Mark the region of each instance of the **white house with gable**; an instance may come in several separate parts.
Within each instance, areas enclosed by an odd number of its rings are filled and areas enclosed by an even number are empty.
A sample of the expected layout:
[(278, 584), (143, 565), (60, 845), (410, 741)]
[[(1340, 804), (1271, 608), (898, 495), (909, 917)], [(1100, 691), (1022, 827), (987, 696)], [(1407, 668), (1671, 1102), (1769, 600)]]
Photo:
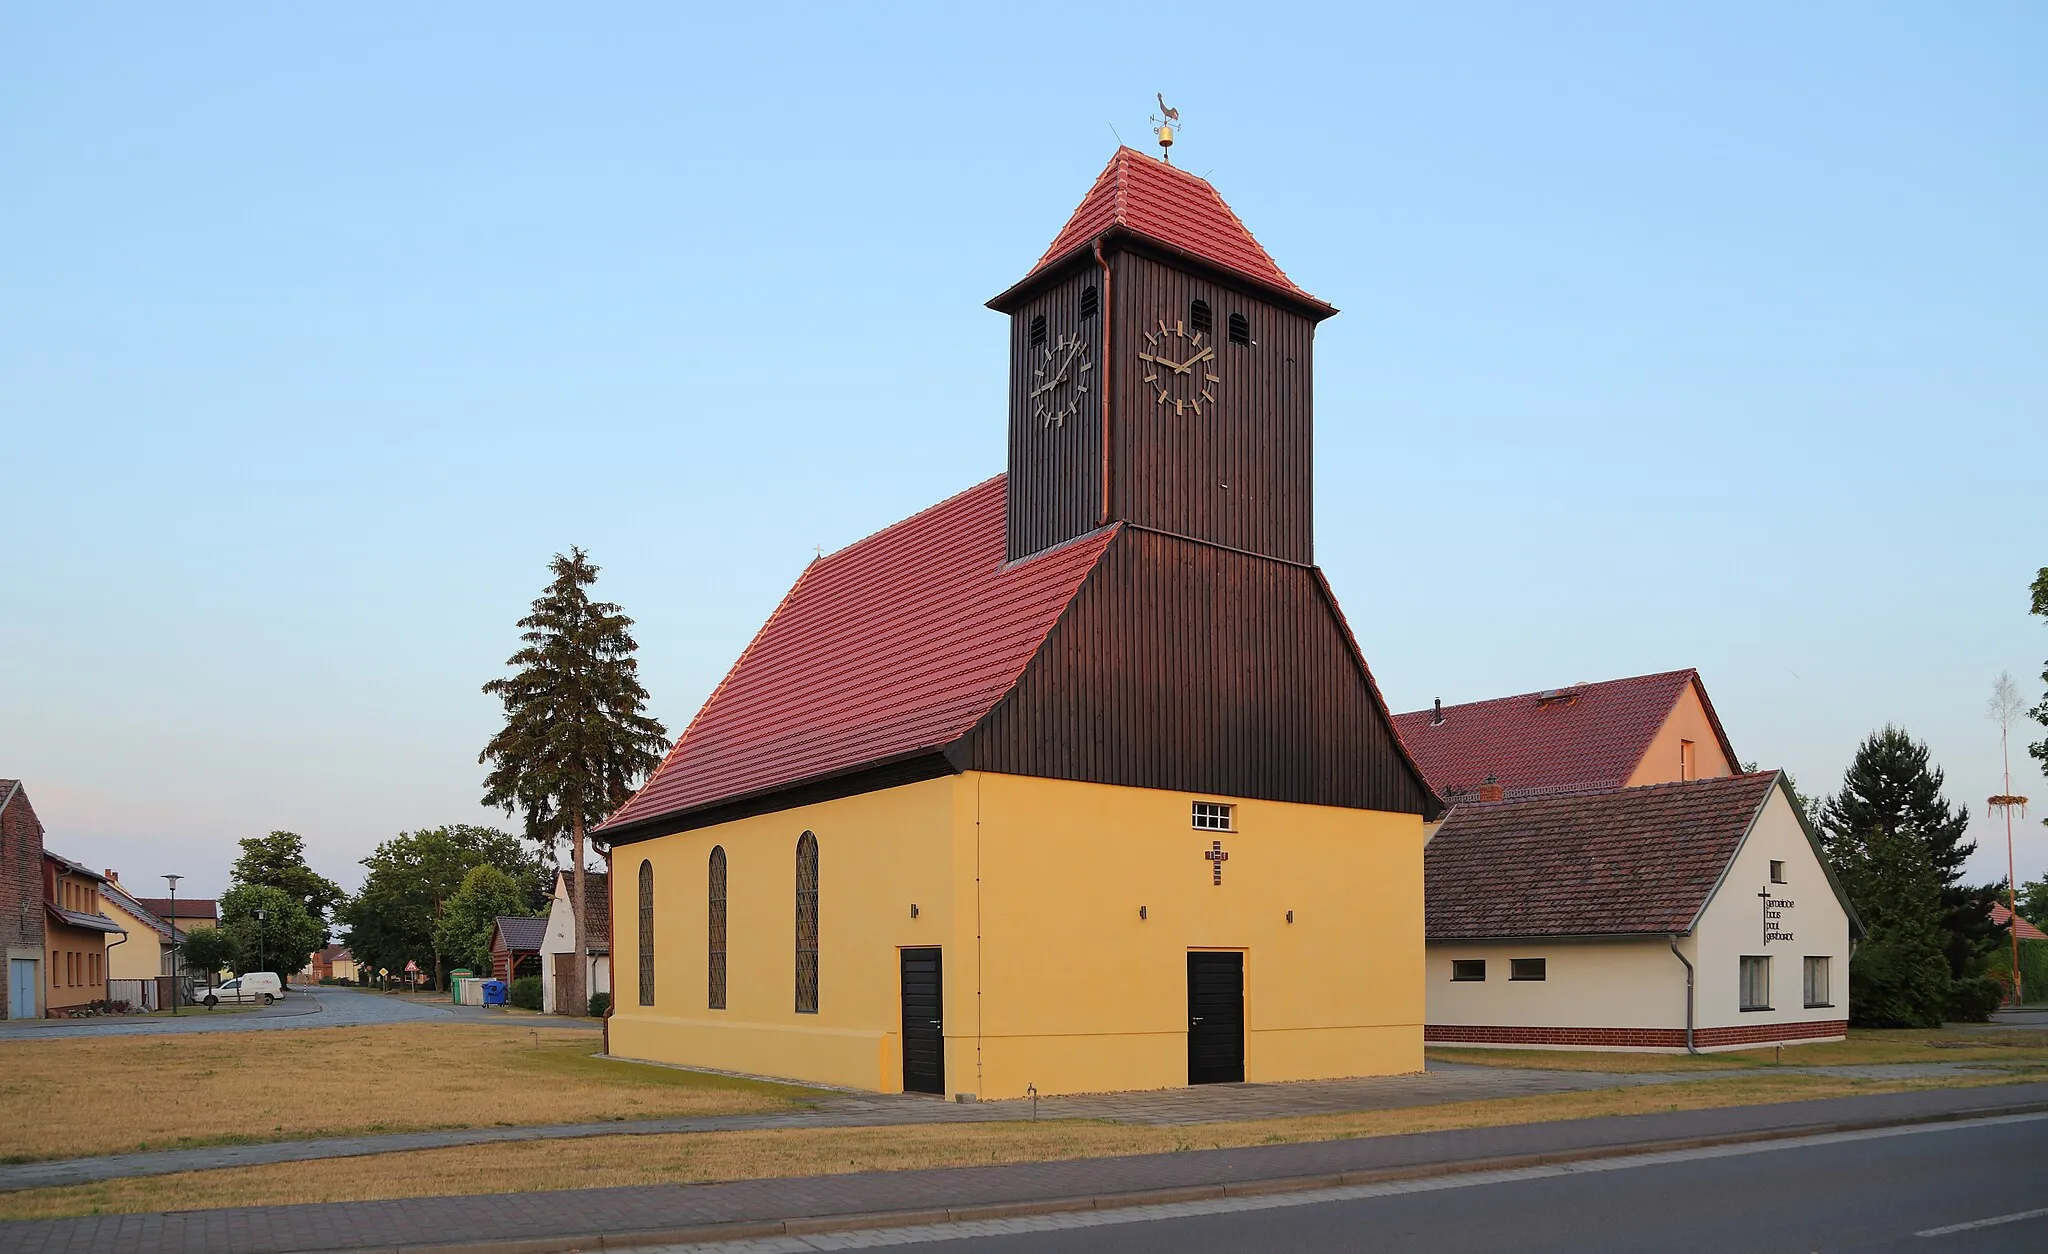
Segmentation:
[(1671, 1051), (1715, 1051), (1839, 1039), (1847, 1034), (1849, 954), (1862, 928), (1781, 771), (1592, 792), (1463, 803), (1451, 811), (1426, 848), (1427, 999), (1425, 1039), (1435, 1045)]
[[(567, 872), (557, 871), (544, 941), (541, 947), (544, 1012), (571, 1014), (572, 1008), (557, 1004), (557, 990), (567, 985), (568, 963), (575, 961), (575, 918), (572, 879)], [(584, 987), (587, 995), (611, 990), (609, 945), (611, 912), (608, 874), (586, 870), (584, 878), (586, 905), (590, 918), (586, 942)], [(583, 1006), (572, 1009), (582, 1014)]]

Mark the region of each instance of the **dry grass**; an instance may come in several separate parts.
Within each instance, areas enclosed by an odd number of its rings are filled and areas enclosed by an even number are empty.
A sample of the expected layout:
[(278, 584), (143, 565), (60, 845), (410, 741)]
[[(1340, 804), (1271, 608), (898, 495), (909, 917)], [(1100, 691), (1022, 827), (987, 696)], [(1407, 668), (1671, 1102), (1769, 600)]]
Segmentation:
[[(593, 1032), (472, 1024), (403, 1024), (372, 1027), (0, 1041), (0, 1162), (239, 1142), (428, 1129), (738, 1113), (781, 1108), (819, 1095), (813, 1090), (611, 1062), (591, 1056), (601, 1044)], [(61, 1118), (51, 1118), (50, 1094), (61, 1094)]]
[[(1785, 1047), (1784, 1066), (1861, 1065), (1920, 1063), (1986, 1062), (2021, 1067), (2048, 1065), (2048, 1032), (2021, 1029), (1976, 1031), (1851, 1029), (1846, 1041)], [(1510, 1068), (1636, 1073), (1744, 1070), (1776, 1066), (1776, 1051), (1770, 1048), (1703, 1055), (1698, 1057), (1673, 1054), (1429, 1047), (1427, 1054), (1433, 1060)]]
[(1054, 1160), (1323, 1140), (1871, 1094), (1927, 1087), (1972, 1087), (1982, 1083), (1874, 1082), (1795, 1075), (1741, 1075), (1718, 1080), (1337, 1115), (1169, 1127), (1135, 1126), (1096, 1121), (936, 1125), (612, 1137), (501, 1144), (192, 1173), (0, 1194), (0, 1220), (201, 1208), (231, 1199), (235, 1205), (288, 1204), (710, 1181)]

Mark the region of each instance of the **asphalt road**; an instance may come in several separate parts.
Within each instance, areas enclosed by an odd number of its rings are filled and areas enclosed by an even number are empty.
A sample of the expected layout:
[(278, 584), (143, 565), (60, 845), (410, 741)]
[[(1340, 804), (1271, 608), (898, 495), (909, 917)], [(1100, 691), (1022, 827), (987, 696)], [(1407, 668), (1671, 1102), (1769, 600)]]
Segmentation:
[(1206, 1204), (1221, 1212), (1126, 1223), (1100, 1211), (1068, 1228), (948, 1240), (942, 1228), (900, 1230), (876, 1244), (914, 1243), (925, 1250), (983, 1254), (1220, 1254), (1253, 1251), (1472, 1254), (1595, 1254), (1610, 1251), (1728, 1254), (1825, 1251), (2048, 1252), (2048, 1116), (2025, 1116), (1973, 1125), (1860, 1133), (1768, 1148), (1745, 1146), (1653, 1156), (1648, 1164), (1592, 1163), (1462, 1181), (1454, 1177), (1389, 1186), (1382, 1196), (1323, 1201), (1315, 1194)]
[[(460, 1007), (441, 1001), (425, 1002), (332, 986), (316, 986), (309, 988), (294, 987), (277, 1005), (233, 1014), (210, 1014), (202, 1007), (190, 1007), (177, 1016), (111, 1017), (82, 1020), (0, 1021), (0, 1039), (39, 1039), (82, 1036), (149, 1035), (169, 1033), (236, 1032), (325, 1027), (349, 1027), (402, 1022), (506, 1021), (502, 1012), (479, 1007)], [(599, 1021), (555, 1016), (520, 1017), (521, 1026), (595, 1030)]]

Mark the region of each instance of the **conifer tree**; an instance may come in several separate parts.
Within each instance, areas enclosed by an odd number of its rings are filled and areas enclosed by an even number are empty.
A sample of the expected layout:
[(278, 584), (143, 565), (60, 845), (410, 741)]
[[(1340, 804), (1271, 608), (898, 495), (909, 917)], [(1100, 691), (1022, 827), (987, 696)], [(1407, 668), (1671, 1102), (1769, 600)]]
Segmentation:
[[(1944, 771), (1930, 763), (1928, 747), (1893, 725), (1867, 737), (1845, 774), (1842, 789), (1823, 806), (1821, 839), (1870, 935), (1851, 961), (1852, 1009), (1861, 1022), (1886, 1026), (1938, 1026), (1958, 992), (1975, 994), (1996, 936), (1988, 914), (1997, 886), (1968, 887), (1961, 883), (1963, 865), (1977, 846), (1964, 838), (1969, 815), (1943, 797)], [(1960, 1009), (1975, 1014), (1968, 997), (1961, 997)]]
[[(2048, 619), (2048, 567), (2041, 567), (2031, 587), (2031, 613)], [(2048, 737), (2029, 746), (2029, 753), (2041, 763), (2044, 770), (2048, 770)], [(2044, 726), (2048, 726), (2048, 691), (2044, 691), (2042, 703), (2031, 710), (2030, 714)], [(2044, 662), (2042, 677), (2044, 685), (2048, 685), (2048, 662)]]
[(616, 604), (591, 600), (587, 592), (599, 570), (579, 547), (555, 556), (550, 564), (553, 580), (519, 623), (525, 645), (506, 662), (516, 673), (484, 684), (484, 692), (502, 699), (506, 722), (478, 759), (489, 765), (483, 802), (524, 816), (526, 837), (552, 852), (567, 840), (577, 936), (568, 984), (556, 1001), (577, 1014), (587, 1003), (584, 976), (588, 921), (585, 898), (585, 850), (588, 827), (622, 805), (638, 782), (658, 765), (669, 741), (663, 725), (643, 712), (647, 695), (638, 678), (631, 621)]

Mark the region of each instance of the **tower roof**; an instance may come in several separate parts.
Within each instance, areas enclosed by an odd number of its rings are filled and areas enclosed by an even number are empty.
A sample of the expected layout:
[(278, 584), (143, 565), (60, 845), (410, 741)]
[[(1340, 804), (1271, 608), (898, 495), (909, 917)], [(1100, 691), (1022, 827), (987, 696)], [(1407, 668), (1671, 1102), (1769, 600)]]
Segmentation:
[(1209, 182), (1126, 146), (1119, 147), (1065, 225), (1030, 273), (990, 304), (1000, 308), (1015, 291), (1109, 232), (1121, 230), (1163, 246), (1329, 313), (1335, 310), (1299, 287), (1282, 271)]

